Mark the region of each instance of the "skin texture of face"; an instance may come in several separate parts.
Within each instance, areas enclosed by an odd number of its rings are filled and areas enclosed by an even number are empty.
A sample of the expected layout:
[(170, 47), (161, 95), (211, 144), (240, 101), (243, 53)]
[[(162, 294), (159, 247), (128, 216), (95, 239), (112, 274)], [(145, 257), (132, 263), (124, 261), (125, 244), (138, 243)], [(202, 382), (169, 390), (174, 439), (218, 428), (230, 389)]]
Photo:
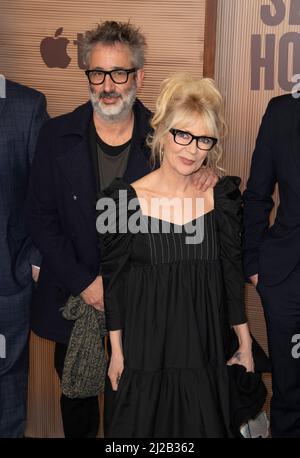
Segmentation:
[[(178, 174), (186, 176), (190, 175), (197, 171), (201, 166), (206, 157), (208, 152), (200, 149), (197, 147), (196, 140), (193, 140), (191, 144), (184, 146), (175, 143), (173, 135), (169, 132), (165, 134), (162, 140), (162, 144), (164, 153), (163, 158), (163, 162), (164, 166), (170, 167)], [(173, 126), (173, 128), (188, 132), (197, 136), (211, 136), (211, 134), (206, 127), (200, 115), (196, 115), (193, 118), (179, 125)]]
[[(131, 111), (136, 95), (137, 91), (142, 85), (144, 74), (143, 70), (139, 69), (136, 73), (129, 74), (128, 81), (123, 84), (117, 84), (113, 82), (109, 75), (106, 75), (104, 82), (99, 85), (90, 85), (90, 97), (95, 111), (100, 117), (108, 121), (116, 121), (121, 120), (127, 117)], [(92, 48), (89, 61), (89, 69), (99, 69), (107, 71), (118, 69), (129, 69), (134, 67), (133, 63), (132, 54), (128, 46), (120, 43), (110, 45), (98, 44)]]

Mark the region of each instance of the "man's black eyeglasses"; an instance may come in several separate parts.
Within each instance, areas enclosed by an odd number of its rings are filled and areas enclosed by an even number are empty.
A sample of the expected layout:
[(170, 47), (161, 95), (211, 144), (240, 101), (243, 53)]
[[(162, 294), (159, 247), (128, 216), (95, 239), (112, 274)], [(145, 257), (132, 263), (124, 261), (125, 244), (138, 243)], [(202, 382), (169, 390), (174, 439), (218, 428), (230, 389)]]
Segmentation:
[(204, 136), (196, 136), (190, 133), (191, 132), (184, 131), (177, 129), (173, 129), (173, 127), (170, 131), (174, 138), (174, 142), (183, 146), (187, 146), (187, 145), (191, 144), (194, 139), (196, 140), (197, 146), (199, 149), (208, 151), (212, 149), (215, 145), (217, 143), (217, 139), (212, 137)]
[(109, 71), (106, 71), (98, 69), (90, 70), (86, 70), (85, 73), (90, 83), (94, 85), (98, 85), (103, 84), (103, 83), (105, 79), (106, 75), (109, 75), (112, 81), (117, 84), (125, 84), (128, 80), (129, 74), (135, 72), (137, 68), (132, 68), (130, 69), (117, 69)]

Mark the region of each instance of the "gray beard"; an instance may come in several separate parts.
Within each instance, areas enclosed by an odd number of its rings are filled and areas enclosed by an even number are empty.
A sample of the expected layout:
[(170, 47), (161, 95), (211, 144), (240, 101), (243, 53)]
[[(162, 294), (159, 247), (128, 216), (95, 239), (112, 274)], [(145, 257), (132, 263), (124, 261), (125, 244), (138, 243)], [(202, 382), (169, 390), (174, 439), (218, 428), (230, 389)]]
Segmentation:
[(100, 105), (101, 97), (97, 94), (93, 93), (89, 87), (90, 100), (92, 104), (93, 108), (95, 112), (99, 117), (107, 122), (114, 123), (121, 121), (127, 118), (131, 112), (134, 103), (136, 98), (137, 89), (135, 83), (126, 93), (120, 95), (121, 103), (118, 107), (104, 107)]

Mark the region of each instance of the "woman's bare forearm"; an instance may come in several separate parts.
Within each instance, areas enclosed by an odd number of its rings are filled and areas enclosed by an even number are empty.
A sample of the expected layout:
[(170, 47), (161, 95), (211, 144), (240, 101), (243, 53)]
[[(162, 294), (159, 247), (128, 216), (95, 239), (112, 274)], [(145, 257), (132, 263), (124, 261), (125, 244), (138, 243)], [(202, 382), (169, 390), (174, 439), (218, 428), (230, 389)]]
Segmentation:
[(242, 324), (233, 326), (235, 332), (238, 338), (239, 342), (239, 346), (242, 347), (246, 349), (250, 348), (251, 350), (252, 342), (252, 341), (249, 330), (248, 323), (244, 323)]
[(112, 354), (117, 355), (122, 355), (123, 357), (122, 338), (122, 330), (116, 330), (114, 331), (110, 331), (109, 333), (111, 345), (111, 348)]

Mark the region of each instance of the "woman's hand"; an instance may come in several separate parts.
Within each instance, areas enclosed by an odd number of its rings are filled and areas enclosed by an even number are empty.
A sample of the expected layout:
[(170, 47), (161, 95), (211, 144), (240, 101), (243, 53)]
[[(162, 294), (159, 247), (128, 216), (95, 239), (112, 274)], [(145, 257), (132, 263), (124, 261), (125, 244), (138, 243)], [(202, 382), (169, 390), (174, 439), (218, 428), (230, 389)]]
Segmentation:
[(112, 387), (113, 391), (117, 391), (118, 387), (118, 384), (124, 369), (124, 359), (122, 354), (121, 353), (115, 354), (113, 352), (110, 361), (108, 372), (108, 376), (110, 380)]
[(237, 364), (242, 365), (245, 367), (247, 372), (254, 372), (254, 364), (251, 347), (246, 348), (242, 346), (241, 345), (238, 349), (230, 359), (227, 363), (229, 365)]

